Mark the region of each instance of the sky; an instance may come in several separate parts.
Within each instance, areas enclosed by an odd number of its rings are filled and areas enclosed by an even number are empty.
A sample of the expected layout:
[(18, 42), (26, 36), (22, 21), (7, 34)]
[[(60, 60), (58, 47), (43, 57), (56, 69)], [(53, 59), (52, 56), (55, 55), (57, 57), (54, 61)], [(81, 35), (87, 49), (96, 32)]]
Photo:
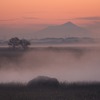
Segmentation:
[[(27, 26), (27, 31), (32, 31), (33, 28), (33, 32), (34, 31), (46, 26), (46, 25), (59, 24), (66, 23), (64, 22), (70, 21), (74, 22), (76, 24), (86, 26), (90, 29), (94, 29), (93, 31), (95, 31), (95, 26), (96, 24), (98, 28), (99, 26), (100, 28), (100, 15), (99, 11), (100, 7), (100, 0), (0, 0), (0, 33), (2, 34), (3, 30), (2, 32), (3, 28), (4, 30), (8, 29), (7, 31), (11, 30), (12, 29), (16, 30), (16, 31), (21, 28), (22, 29), (26, 29)], [(96, 27), (97, 32), (99, 28), (97, 29)], [(7, 34), (7, 32), (4, 33)]]

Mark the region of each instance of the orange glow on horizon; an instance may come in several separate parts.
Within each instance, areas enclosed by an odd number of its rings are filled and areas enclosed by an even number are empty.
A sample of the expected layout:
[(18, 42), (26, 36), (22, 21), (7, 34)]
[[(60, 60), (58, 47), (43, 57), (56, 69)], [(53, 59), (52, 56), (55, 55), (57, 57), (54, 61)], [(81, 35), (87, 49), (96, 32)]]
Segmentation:
[[(99, 14), (98, 12), (100, 8), (100, 0), (1, 0), (0, 3), (0, 23), (30, 23), (43, 24), (48, 23), (46, 24), (56, 23), (54, 24), (64, 22), (66, 19), (66, 21), (73, 18), (85, 17), (96, 16), (100, 16), (100, 12)], [(79, 21), (78, 22), (79, 24)]]

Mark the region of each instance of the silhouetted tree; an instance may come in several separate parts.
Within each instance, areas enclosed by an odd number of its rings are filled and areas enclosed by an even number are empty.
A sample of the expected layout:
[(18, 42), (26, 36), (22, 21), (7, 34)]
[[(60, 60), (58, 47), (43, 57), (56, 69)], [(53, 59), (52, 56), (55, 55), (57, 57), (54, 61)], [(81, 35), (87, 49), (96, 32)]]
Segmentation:
[(8, 43), (9, 47), (10, 45), (14, 50), (18, 45), (19, 47), (20, 41), (20, 39), (16, 37), (12, 38), (11, 38)]
[(29, 41), (25, 39), (21, 39), (20, 42), (20, 46), (21, 44), (22, 48), (26, 49), (28, 46), (29, 44), (30, 46), (30, 42)]

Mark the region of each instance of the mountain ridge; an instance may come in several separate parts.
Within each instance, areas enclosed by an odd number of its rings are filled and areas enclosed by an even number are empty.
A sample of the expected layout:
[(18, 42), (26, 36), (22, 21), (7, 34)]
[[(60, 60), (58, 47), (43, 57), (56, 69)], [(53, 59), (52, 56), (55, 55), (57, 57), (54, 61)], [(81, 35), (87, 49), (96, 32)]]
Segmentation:
[(89, 37), (90, 36), (90, 32), (86, 29), (79, 26), (71, 22), (66, 22), (68, 23), (60, 24), (61, 25), (48, 26), (48, 27), (41, 30), (37, 32), (36, 33), (36, 37), (47, 38), (45, 37), (52, 38), (50, 37), (58, 38), (62, 37), (60, 38), (65, 37)]

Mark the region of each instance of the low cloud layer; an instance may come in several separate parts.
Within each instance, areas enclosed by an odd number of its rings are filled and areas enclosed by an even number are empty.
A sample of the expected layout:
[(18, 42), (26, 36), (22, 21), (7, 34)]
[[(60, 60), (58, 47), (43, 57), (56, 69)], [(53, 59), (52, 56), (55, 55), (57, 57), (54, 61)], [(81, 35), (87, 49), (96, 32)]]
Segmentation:
[(17, 18), (5, 19), (1, 19), (0, 22), (4, 22), (2, 21), (7, 22), (5, 21), (9, 22), (7, 21), (13, 21), (24, 20), (22, 19), (27, 20), (38, 20), (40, 18), (36, 17), (24, 16), (25, 17)]
[(100, 16), (96, 16), (92, 17), (85, 17), (73, 18), (73, 20), (90, 20), (93, 21), (91, 20), (100, 21)]

